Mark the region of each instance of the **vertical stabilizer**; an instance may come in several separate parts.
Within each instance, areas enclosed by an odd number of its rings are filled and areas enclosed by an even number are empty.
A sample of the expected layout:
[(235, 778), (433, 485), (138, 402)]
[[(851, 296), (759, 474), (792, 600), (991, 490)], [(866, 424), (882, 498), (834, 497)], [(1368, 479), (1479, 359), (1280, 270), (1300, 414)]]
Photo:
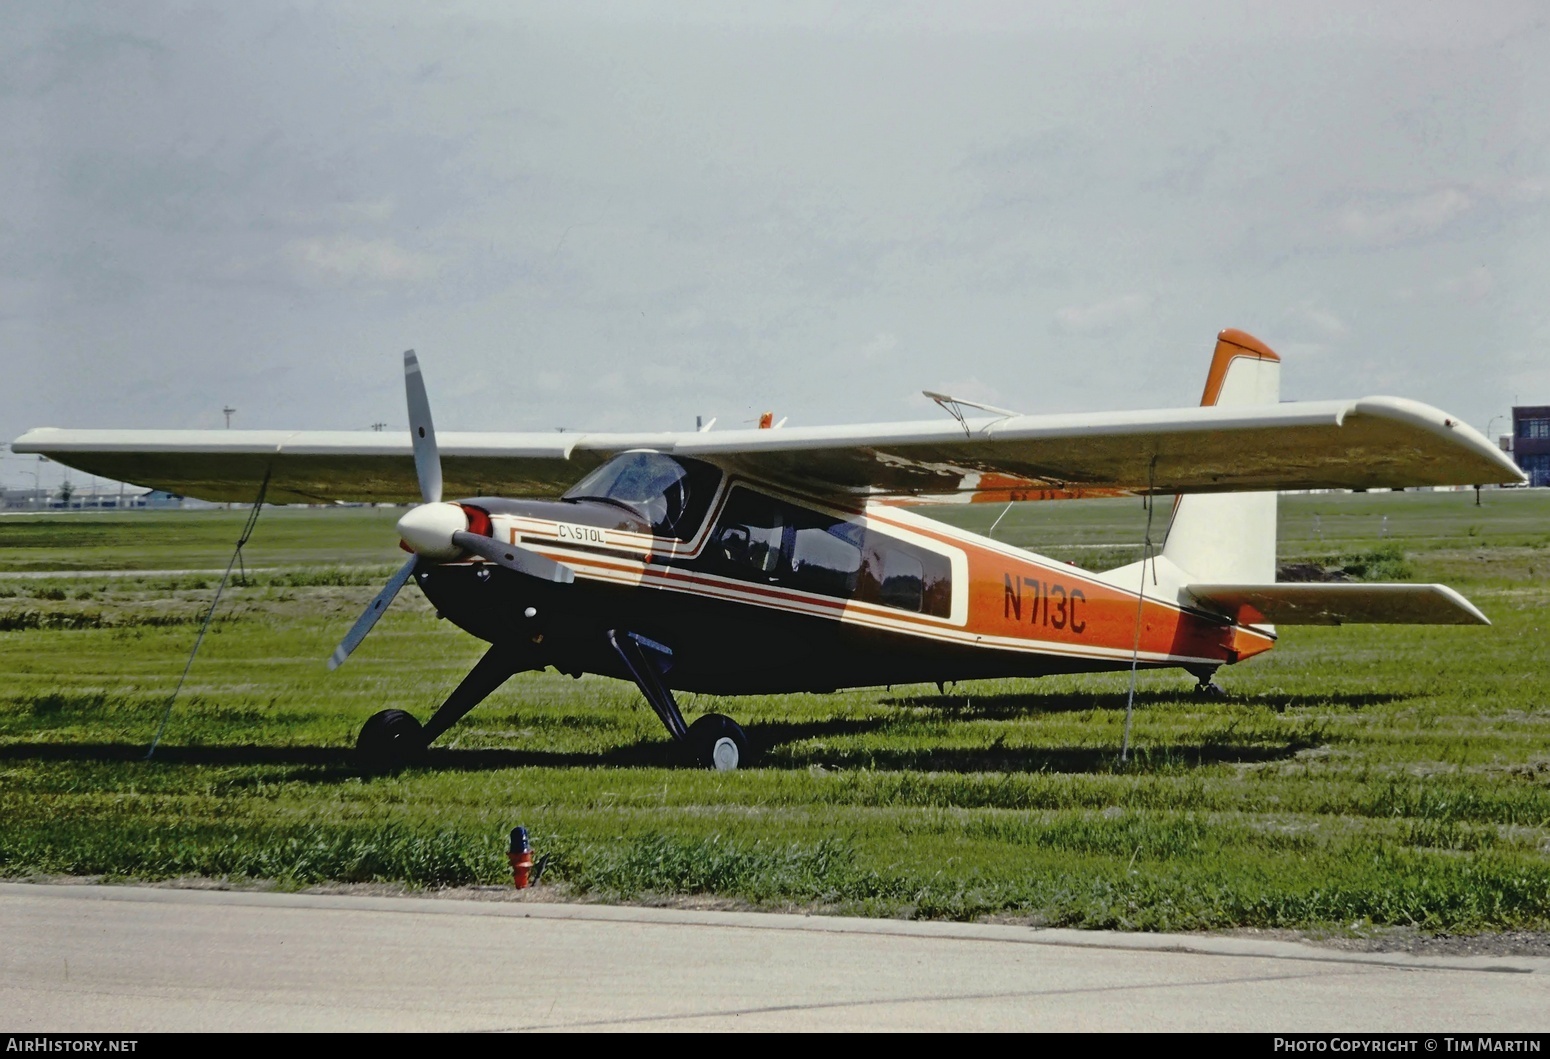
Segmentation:
[[(1275, 579), (1277, 493), (1191, 494), (1178, 498), (1162, 555), (1193, 581), (1243, 585), (1272, 583)], [(1219, 334), (1201, 405), (1235, 405), (1274, 404), (1279, 401), (1280, 359), (1266, 346), (1248, 334), (1228, 328)]]

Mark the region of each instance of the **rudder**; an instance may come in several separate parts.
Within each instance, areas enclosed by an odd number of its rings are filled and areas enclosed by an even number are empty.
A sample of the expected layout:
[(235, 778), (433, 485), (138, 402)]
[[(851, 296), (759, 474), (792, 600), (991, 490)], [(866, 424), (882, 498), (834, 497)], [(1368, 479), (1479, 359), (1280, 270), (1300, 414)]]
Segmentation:
[[(1161, 555), (1194, 581), (1245, 584), (1271, 583), (1275, 580), (1277, 501), (1276, 492), (1193, 494), (1178, 498)], [(1279, 402), (1280, 357), (1253, 336), (1230, 328), (1219, 334), (1201, 403), (1205, 406), (1272, 404)]]

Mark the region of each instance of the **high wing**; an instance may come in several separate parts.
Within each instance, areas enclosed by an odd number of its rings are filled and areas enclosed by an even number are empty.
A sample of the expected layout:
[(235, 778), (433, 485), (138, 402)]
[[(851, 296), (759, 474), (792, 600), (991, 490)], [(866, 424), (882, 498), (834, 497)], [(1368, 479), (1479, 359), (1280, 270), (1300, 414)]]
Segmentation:
[[(252, 502), (268, 474), (267, 501), (275, 503), (375, 502), (408, 503), (422, 500), (409, 433), (358, 431), (126, 430), (71, 430), (44, 428), (30, 431), (12, 443), (13, 452), (39, 454), (91, 474), (212, 501)], [(633, 448), (672, 448), (672, 435), (606, 435), (613, 443), (602, 448), (578, 448), (585, 435), (554, 433), (439, 433), (444, 494), (459, 497), (494, 495), (517, 497), (557, 496), (615, 452)]]
[[(442, 433), (440, 447), (447, 496), (554, 496), (617, 452), (643, 448), (698, 458), (844, 504), (867, 499), (1011, 499), (1107, 492), (1176, 493), (1485, 484), (1523, 481), (1516, 466), (1474, 429), (1438, 409), (1405, 398), (1374, 397), (1352, 400), (1084, 414), (1044, 415), (827, 427), (642, 434), (560, 433)], [(252, 501), (267, 473), (270, 502), (410, 502), (420, 498), (409, 434), (354, 432), (69, 430), (42, 427), (13, 442), (17, 453), (37, 453), (92, 474), (215, 501)]]

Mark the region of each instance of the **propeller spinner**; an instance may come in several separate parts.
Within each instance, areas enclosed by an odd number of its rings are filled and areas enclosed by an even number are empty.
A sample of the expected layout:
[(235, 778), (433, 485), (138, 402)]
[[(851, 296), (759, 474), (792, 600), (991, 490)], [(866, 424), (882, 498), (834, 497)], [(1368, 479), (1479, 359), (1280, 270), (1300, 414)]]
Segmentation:
[(574, 570), (530, 550), (472, 531), (468, 512), (461, 505), (442, 501), (442, 471), (428, 397), (416, 354), (411, 350), (404, 353), (406, 396), (417, 477), (424, 504), (409, 511), (396, 523), (399, 536), (414, 553), (366, 608), (329, 658), (329, 669), (338, 668), (363, 640), (421, 561), (448, 562), (475, 555), (519, 573), (559, 583), (574, 582)]

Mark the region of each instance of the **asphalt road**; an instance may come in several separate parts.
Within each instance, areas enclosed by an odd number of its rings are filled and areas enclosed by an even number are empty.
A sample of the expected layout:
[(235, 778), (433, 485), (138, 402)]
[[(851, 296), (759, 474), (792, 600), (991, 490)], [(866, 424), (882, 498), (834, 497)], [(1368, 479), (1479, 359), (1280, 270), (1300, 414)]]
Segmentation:
[(1345, 954), (1299, 944), (1177, 935), (1133, 935), (993, 926), (505, 901), (310, 895), (15, 883), (0, 885), (0, 1032), (95, 1032), (277, 1030), (1164, 1030), (1497, 1032), (1550, 1030), (1550, 958)]

